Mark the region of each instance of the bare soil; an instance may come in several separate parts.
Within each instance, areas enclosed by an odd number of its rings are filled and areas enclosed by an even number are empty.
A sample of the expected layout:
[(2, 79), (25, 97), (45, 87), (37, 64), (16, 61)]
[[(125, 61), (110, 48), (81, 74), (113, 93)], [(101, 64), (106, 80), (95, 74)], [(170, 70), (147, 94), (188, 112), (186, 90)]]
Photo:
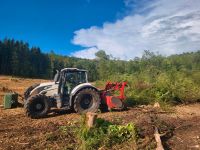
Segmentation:
[(23, 95), (23, 94), (25, 90), (26, 89), (30, 86), (34, 84), (44, 82), (48, 82), (48, 80), (36, 79), (17, 78), (9, 76), (0, 76), (0, 105), (4, 104), (3, 103), (3, 97), (5, 93), (10, 92), (16, 92), (21, 95)]
[[(160, 133), (163, 133), (162, 140), (165, 149), (178, 150), (200, 150), (200, 103), (195, 104), (174, 106), (166, 111), (150, 106), (136, 106), (126, 111), (118, 111), (101, 113), (97, 116), (117, 124), (124, 124), (132, 122), (135, 123), (138, 129), (138, 138), (137, 145), (130, 141), (115, 146), (111, 149), (155, 149), (156, 144), (154, 138), (154, 130), (155, 126), (158, 127)], [(53, 112), (49, 114), (46, 118), (40, 119), (31, 119), (25, 116), (24, 109), (20, 108), (6, 109), (0, 108), (0, 150), (9, 150), (32, 149), (36, 150), (43, 149), (78, 149), (79, 145), (79, 140), (78, 142), (72, 133), (67, 131), (64, 135), (60, 130), (61, 126), (67, 126), (79, 122), (81, 118), (81, 116), (77, 114), (68, 112), (63, 113)], [(0, 94), (2, 94), (0, 98), (0, 104), (2, 104), (2, 97), (7, 92), (4, 88), (10, 89), (22, 94), (27, 87), (35, 83), (42, 82), (46, 80), (32, 79), (26, 79), (16, 78), (14, 81), (12, 77), (0, 76)]]

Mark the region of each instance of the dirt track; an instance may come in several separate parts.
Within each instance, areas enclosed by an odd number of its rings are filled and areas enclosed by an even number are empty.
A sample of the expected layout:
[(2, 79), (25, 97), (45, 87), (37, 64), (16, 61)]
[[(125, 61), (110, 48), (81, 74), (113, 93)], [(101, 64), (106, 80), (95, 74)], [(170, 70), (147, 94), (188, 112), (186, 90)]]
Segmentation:
[[(193, 104), (191, 105), (186, 105), (174, 107), (166, 112), (159, 109), (156, 109), (151, 106), (143, 106), (131, 108), (127, 111), (119, 112), (112, 112), (102, 113), (97, 116), (116, 123), (123, 124), (133, 122), (137, 125), (140, 139), (138, 141), (138, 146), (136, 147), (130, 143), (122, 144), (112, 148), (115, 149), (152, 149), (155, 147), (154, 132), (154, 126), (158, 127), (160, 132), (167, 134), (161, 138), (166, 149), (180, 150), (196, 150), (200, 149), (200, 104)], [(79, 115), (72, 113), (70, 114), (66, 113), (62, 114), (54, 112), (50, 114), (47, 118), (41, 119), (30, 119), (25, 116), (23, 108), (17, 108), (5, 110), (0, 107), (0, 150), (17, 149), (75, 149), (78, 147), (78, 143), (70, 132), (64, 135), (60, 133), (60, 126), (68, 125), (79, 121), (81, 117)], [(26, 80), (26, 79), (14, 81), (4, 77), (4, 80), (0, 80), (1, 86), (14, 87), (17, 92), (22, 92), (27, 86), (31, 84), (43, 80)], [(3, 101), (0, 99), (0, 103)], [(2, 93), (6, 91), (1, 91)], [(13, 86), (9, 86), (12, 84)]]

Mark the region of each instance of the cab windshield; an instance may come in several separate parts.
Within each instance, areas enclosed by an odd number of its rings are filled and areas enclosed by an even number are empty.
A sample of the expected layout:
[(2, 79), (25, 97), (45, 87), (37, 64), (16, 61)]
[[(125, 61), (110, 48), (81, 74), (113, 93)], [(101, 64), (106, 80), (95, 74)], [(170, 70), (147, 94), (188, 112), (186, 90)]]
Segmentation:
[(75, 84), (86, 83), (87, 81), (87, 79), (86, 72), (82, 71), (69, 71), (71, 72), (67, 72), (66, 80), (71, 83)]

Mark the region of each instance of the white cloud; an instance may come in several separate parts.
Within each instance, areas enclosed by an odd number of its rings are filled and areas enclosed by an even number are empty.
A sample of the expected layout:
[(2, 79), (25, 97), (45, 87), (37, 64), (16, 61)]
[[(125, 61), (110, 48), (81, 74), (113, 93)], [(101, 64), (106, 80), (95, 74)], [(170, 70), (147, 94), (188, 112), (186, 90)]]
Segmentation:
[(93, 47), (92, 48), (84, 49), (73, 53), (73, 56), (76, 57), (82, 58), (93, 59), (95, 58), (95, 55), (94, 54), (99, 50), (97, 48)]
[[(137, 8), (137, 12), (131, 13), (127, 16), (120, 20), (118, 20), (114, 23), (104, 23), (103, 27), (93, 26), (87, 29), (82, 29), (75, 31), (75, 35), (73, 39), (73, 44), (80, 45), (87, 48), (83, 50), (72, 53), (73, 56), (85, 58), (94, 58), (94, 53), (99, 49), (105, 50), (107, 54), (111, 54), (115, 57), (122, 59), (131, 59), (135, 57), (141, 57), (144, 50), (149, 50), (160, 53), (166, 55), (196, 50), (200, 50), (200, 0), (155, 0), (150, 3), (149, 2), (143, 7), (140, 6), (140, 10)], [(126, 5), (130, 4), (131, 6), (131, 1), (136, 1), (134, 0), (126, 0)]]

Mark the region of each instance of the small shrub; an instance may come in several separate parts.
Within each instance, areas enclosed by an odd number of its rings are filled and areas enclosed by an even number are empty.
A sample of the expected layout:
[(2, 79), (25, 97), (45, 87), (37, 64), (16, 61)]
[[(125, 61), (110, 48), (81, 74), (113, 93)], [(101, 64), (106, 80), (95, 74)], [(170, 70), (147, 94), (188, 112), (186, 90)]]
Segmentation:
[(134, 124), (130, 124), (132, 123), (125, 125), (110, 125), (108, 128), (108, 138), (106, 144), (107, 146), (111, 146), (117, 143), (121, 143), (129, 139), (134, 137), (136, 140), (137, 136), (136, 131)]

